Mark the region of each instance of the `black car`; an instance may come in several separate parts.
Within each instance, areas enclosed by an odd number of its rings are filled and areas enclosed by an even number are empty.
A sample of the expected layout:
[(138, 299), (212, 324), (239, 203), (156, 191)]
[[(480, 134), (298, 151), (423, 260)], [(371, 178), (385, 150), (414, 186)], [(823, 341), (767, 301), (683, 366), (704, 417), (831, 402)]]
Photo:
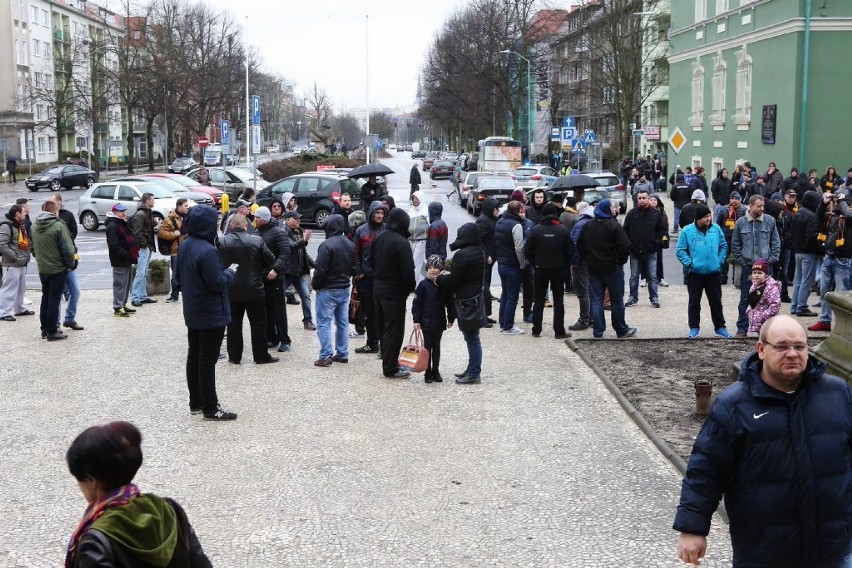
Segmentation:
[(426, 152), (421, 150), (417, 150), (419, 151), (413, 151), (412, 154), (412, 159), (422, 159), (426, 157)]
[(443, 176), (449, 178), (453, 176), (455, 171), (455, 166), (453, 162), (448, 160), (438, 160), (433, 163), (430, 170), (430, 179), (436, 179)]
[(172, 164), (169, 165), (168, 170), (169, 173), (175, 173), (184, 174), (188, 172), (198, 166), (198, 164), (194, 159), (187, 157), (182, 157), (174, 160)]
[(330, 212), (335, 203), (339, 202), (340, 195), (345, 192), (351, 196), (353, 210), (360, 210), (360, 189), (356, 181), (345, 176), (316, 172), (299, 174), (285, 178), (258, 192), (256, 196), (256, 202), (261, 206), (269, 206), (273, 199), (289, 192), (293, 194), (304, 222), (314, 223), (321, 226), (323, 222)]
[(42, 188), (48, 188), (52, 191), (58, 191), (63, 188), (71, 190), (75, 187), (88, 188), (98, 181), (99, 177), (98, 173), (90, 169), (77, 165), (69, 164), (71, 165), (58, 165), (26, 179), (25, 183), (27, 188), (31, 191), (35, 192)]
[(463, 170), (468, 171), (477, 171), (478, 165), (478, 161), (479, 155), (475, 152), (469, 156), (463, 164)]
[(512, 192), (517, 188), (514, 180), (507, 176), (485, 176), (477, 179), (469, 191), (467, 206), (468, 212), (475, 216), (479, 215), (481, 211), (481, 202), (488, 197), (494, 197), (500, 205), (507, 203), (510, 200)]

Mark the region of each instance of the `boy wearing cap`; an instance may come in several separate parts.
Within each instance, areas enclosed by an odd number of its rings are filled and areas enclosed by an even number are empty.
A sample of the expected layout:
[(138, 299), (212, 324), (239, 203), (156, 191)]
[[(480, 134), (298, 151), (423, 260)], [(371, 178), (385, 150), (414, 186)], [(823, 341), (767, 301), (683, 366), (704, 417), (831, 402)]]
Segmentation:
[(107, 214), (105, 223), (106, 231), (106, 238), (113, 279), (113, 307), (115, 317), (127, 317), (137, 310), (126, 307), (131, 285), (131, 266), (137, 262), (139, 248), (135, 238), (127, 223), (126, 208), (123, 204), (117, 203), (112, 207), (112, 211)]

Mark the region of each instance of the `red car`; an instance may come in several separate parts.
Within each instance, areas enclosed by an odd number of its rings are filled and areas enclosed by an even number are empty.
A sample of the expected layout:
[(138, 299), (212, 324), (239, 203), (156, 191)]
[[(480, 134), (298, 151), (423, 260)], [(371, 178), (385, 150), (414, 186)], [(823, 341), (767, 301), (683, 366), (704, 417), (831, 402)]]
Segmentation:
[(190, 191), (209, 195), (213, 200), (214, 206), (217, 210), (221, 208), (221, 197), (224, 193), (221, 189), (199, 184), (198, 182), (186, 176), (180, 174), (162, 173), (147, 173), (144, 175), (149, 176), (167, 178), (184, 186)]

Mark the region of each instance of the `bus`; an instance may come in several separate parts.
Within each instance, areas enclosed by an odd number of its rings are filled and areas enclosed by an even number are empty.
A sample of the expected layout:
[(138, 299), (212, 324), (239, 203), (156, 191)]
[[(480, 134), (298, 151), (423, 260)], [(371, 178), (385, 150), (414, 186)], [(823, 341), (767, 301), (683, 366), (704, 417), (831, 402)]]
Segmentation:
[(478, 162), (478, 171), (510, 174), (515, 168), (520, 167), (522, 163), (520, 142), (508, 137), (491, 136), (479, 141), (478, 144), (479, 153)]

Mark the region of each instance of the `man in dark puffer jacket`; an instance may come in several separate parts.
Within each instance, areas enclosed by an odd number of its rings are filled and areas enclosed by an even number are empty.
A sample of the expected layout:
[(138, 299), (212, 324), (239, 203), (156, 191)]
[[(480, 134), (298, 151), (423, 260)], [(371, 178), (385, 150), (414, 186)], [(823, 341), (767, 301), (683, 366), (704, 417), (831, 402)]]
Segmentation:
[(791, 316), (782, 315), (769, 319), (762, 327), (756, 351), (743, 360), (738, 381), (724, 390), (717, 398), (695, 442), (682, 487), (681, 498), (672, 528), (680, 532), (678, 555), (683, 562), (694, 564), (705, 554), (711, 518), (723, 494), (729, 516), (734, 568), (845, 568), (852, 560), (852, 546), (849, 529), (852, 524), (852, 388), (840, 379), (825, 373), (826, 365), (808, 355), (806, 330)]
[(383, 374), (389, 378), (407, 378), (411, 374), (400, 369), (398, 361), (404, 335), (407, 296), (415, 290), (414, 261), (412, 251), (408, 242), (410, 218), (406, 212), (394, 207), (388, 215), (385, 230), (373, 240), (368, 263), (372, 269), (374, 277), (374, 297), (377, 329), (381, 335), (381, 347)]

